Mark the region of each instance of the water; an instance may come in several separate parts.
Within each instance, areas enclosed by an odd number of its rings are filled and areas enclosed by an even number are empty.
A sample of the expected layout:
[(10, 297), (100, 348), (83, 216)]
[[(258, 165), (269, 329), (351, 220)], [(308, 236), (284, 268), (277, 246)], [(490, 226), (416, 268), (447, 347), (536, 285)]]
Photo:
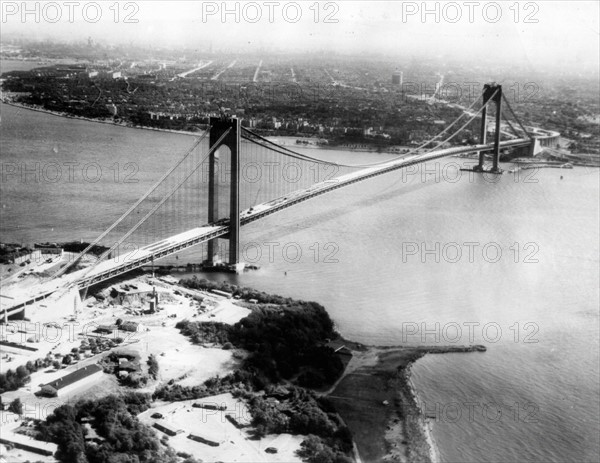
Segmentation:
[[(443, 462), (597, 461), (600, 444), (598, 264), (598, 169), (540, 170), (531, 178), (506, 174), (496, 182), (463, 172), (456, 182), (454, 165), (465, 161), (451, 158), (414, 173), (387, 175), (328, 194), (242, 228), (244, 255), (255, 261), (262, 269), (240, 275), (207, 275), (287, 296), (318, 301), (325, 305), (343, 336), (369, 344), (394, 345), (404, 341), (417, 344), (470, 343), (468, 327), (473, 326), (473, 341), (488, 346), (487, 353), (426, 356), (413, 367), (413, 379), (433, 423), (433, 431)], [(4, 176), (7, 163), (95, 162), (105, 167), (102, 178), (95, 184), (78, 177), (71, 183), (64, 177), (56, 183), (2, 177), (0, 224), (1, 241), (53, 241), (94, 238), (154, 182), (193, 141), (188, 136), (125, 128), (57, 117), (2, 105), (1, 154)], [(137, 184), (114, 181), (113, 163), (138, 163)], [(370, 162), (383, 158), (375, 153), (345, 153), (350, 162)], [(342, 152), (312, 150), (308, 154), (339, 158)], [(197, 255), (191, 250), (179, 262)], [(502, 254), (495, 262), (498, 247)]]

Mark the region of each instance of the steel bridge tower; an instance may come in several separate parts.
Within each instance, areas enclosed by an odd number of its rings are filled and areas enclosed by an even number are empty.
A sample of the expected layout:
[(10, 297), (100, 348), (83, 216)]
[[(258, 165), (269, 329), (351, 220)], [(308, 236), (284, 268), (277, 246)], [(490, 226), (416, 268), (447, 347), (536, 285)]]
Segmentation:
[[(481, 115), (480, 140), (480, 144), (485, 144), (487, 141), (487, 108), (486, 104), (491, 98), (496, 106), (495, 127), (493, 157), (493, 164), (490, 172), (495, 173), (501, 173), (499, 166), (501, 125), (502, 103), (502, 86), (494, 83), (484, 85), (483, 94), (483, 102), (484, 106)], [(480, 150), (478, 165), (473, 168), (474, 171), (483, 172), (484, 152)]]
[[(240, 120), (232, 117), (210, 117), (210, 124), (209, 143), (212, 150), (209, 156), (209, 164), (208, 215), (208, 222), (213, 224), (219, 220), (219, 193), (218, 189), (219, 149), (222, 145), (229, 148), (231, 158), (230, 162), (231, 168), (229, 204), (229, 219), (230, 233), (223, 238), (229, 241), (229, 265), (239, 265), (240, 209)], [(215, 264), (218, 253), (218, 237), (208, 241), (208, 253), (207, 262), (210, 266)], [(216, 145), (219, 140), (229, 129), (227, 135)]]

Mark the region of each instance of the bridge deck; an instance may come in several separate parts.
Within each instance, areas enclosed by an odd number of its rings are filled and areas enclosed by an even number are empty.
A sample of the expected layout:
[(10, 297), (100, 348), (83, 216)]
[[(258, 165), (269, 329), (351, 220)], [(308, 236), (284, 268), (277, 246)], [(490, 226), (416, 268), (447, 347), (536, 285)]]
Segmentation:
[[(25, 293), (11, 294), (10, 288), (3, 295), (13, 298), (9, 301), (0, 298), (0, 316), (7, 310), (9, 315), (25, 305), (44, 298), (62, 288), (76, 285), (82, 289), (122, 274), (195, 245), (203, 243), (215, 238), (227, 235), (229, 231), (228, 220), (224, 219), (214, 224), (209, 224), (175, 235), (122, 255), (99, 263), (92, 268), (79, 270), (39, 285)], [(286, 196), (263, 203), (241, 212), (240, 222), (242, 226), (304, 201), (336, 189), (380, 175), (413, 165), (445, 157), (472, 152), (493, 150), (493, 144), (485, 144), (450, 148), (393, 160), (374, 167), (370, 167), (316, 184), (306, 189), (296, 191)], [(501, 148), (527, 146), (532, 142), (528, 139), (517, 139), (500, 143)]]

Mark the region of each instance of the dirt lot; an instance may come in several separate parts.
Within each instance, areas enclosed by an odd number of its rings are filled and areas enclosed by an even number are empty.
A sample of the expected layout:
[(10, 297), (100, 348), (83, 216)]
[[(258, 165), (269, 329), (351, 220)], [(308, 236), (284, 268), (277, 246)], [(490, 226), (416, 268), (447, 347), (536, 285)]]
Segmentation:
[[(269, 435), (259, 440), (250, 440), (247, 428), (238, 429), (225, 417), (228, 412), (242, 418), (249, 416), (244, 403), (235, 399), (228, 393), (202, 399), (178, 402), (156, 406), (138, 416), (141, 421), (151, 426), (156, 422), (165, 422), (174, 427), (183, 431), (175, 436), (168, 436), (169, 445), (179, 452), (185, 452), (206, 461), (246, 462), (250, 463), (265, 462), (302, 462), (295, 454), (305, 436), (294, 436), (289, 434)], [(193, 407), (194, 402), (212, 403), (224, 406), (225, 411), (209, 410)], [(219, 446), (214, 447), (187, 438), (191, 434), (199, 435), (218, 443)], [(271, 446), (278, 450), (274, 455), (264, 451)], [(156, 420), (150, 417), (158, 411), (164, 418)], [(160, 431), (155, 430), (160, 437), (166, 435)]]

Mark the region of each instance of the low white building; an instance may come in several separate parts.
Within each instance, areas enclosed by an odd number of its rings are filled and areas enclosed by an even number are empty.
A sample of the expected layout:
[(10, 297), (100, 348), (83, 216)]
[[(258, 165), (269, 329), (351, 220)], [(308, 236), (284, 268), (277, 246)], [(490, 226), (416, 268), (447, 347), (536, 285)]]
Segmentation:
[(81, 386), (92, 383), (100, 379), (103, 373), (102, 368), (96, 364), (92, 364), (79, 369), (67, 375), (41, 386), (41, 393), (51, 396), (61, 396)]

